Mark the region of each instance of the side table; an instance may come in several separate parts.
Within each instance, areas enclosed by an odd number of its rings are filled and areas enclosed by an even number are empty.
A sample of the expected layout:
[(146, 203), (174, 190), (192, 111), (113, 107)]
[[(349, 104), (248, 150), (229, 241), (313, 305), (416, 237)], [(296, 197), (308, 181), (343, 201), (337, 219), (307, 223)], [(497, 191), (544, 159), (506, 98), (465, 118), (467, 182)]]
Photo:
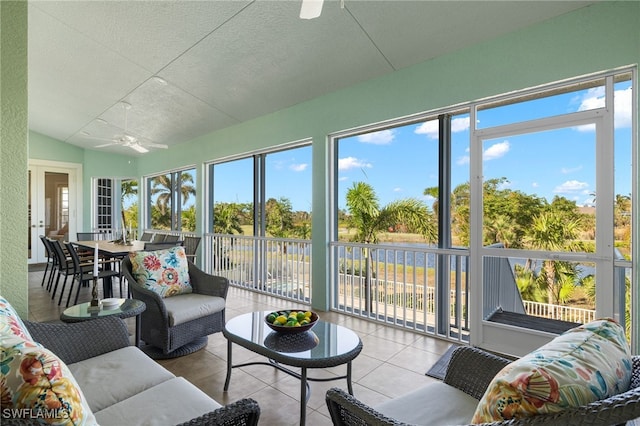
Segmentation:
[(106, 316), (116, 316), (123, 319), (136, 316), (135, 331), (135, 346), (140, 347), (140, 331), (141, 313), (145, 311), (146, 307), (145, 303), (136, 299), (109, 299), (118, 302), (108, 306), (101, 306), (100, 311), (93, 311), (89, 310), (90, 302), (87, 302), (72, 306), (64, 310), (60, 317), (63, 322), (77, 322), (95, 319)]

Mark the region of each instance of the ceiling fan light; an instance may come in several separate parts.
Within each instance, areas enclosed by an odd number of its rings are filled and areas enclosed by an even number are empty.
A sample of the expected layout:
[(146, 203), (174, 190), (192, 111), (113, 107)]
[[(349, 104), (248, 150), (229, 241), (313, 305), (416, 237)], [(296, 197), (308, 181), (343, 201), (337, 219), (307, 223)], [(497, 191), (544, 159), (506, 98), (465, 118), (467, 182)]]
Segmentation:
[(323, 0), (302, 0), (302, 3), (300, 13), (300, 19), (311, 19), (319, 17), (321, 13), (323, 5)]
[(137, 144), (131, 144), (130, 147), (140, 153), (146, 153), (150, 151), (146, 148), (136, 143)]

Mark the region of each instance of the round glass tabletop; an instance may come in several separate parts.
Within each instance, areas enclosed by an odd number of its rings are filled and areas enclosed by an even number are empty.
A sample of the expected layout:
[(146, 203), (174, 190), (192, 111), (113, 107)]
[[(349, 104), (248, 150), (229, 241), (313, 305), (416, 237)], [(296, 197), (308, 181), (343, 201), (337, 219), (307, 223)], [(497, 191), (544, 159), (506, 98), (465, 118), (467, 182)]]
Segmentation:
[(109, 299), (103, 299), (99, 310), (95, 311), (89, 309), (90, 302), (87, 302), (72, 306), (64, 310), (61, 316), (61, 321), (81, 321), (106, 316), (117, 316), (121, 318), (125, 318), (132, 317), (141, 313), (146, 309), (146, 305), (142, 301), (135, 299), (123, 299), (111, 298)]

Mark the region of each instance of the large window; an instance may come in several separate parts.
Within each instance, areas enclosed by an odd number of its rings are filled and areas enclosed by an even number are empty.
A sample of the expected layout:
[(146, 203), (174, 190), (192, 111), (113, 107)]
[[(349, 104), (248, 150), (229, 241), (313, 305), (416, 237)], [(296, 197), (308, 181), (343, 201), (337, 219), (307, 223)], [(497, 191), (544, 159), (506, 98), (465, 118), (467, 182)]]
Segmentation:
[(210, 248), (206, 261), (215, 274), (225, 276), (234, 284), (296, 300), (310, 301), (311, 271), (310, 247), (311, 229), (311, 147), (308, 141), (277, 147), (270, 151), (255, 153), (248, 156), (216, 163), (209, 166), (209, 184), (211, 191), (209, 202), (209, 232), (213, 234), (206, 236), (205, 245)]
[[(483, 295), (478, 320), (486, 320), (496, 311), (512, 311), (520, 314), (581, 323), (600, 315), (614, 316), (623, 322), (629, 317), (630, 262), (632, 211), (632, 119), (632, 72), (620, 72), (502, 97), (388, 123), (332, 136), (334, 205), (332, 263), (334, 270), (333, 308), (458, 338), (468, 319), (468, 284), (477, 279)], [(467, 276), (468, 269), (476, 267), (476, 272)], [(480, 261), (468, 263), (476, 255)]]
[(197, 222), (195, 205), (196, 195), (196, 172), (195, 168), (173, 171), (147, 178), (147, 217), (146, 222), (152, 229), (191, 232), (195, 231)]
[(249, 157), (235, 159), (210, 165), (210, 179), (213, 195), (209, 227), (211, 232), (222, 234), (242, 234), (247, 236), (256, 235), (273, 237), (310, 239), (311, 225), (311, 146), (307, 145), (290, 147), (271, 152), (255, 154)]

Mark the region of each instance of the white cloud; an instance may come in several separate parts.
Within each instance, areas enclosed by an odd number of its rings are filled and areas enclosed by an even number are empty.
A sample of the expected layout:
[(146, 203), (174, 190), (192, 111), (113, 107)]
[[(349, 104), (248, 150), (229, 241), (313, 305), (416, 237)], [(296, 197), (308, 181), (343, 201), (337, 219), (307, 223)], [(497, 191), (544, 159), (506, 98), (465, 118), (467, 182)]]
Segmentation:
[(393, 192), (402, 192), (403, 190), (402, 188), (398, 187), (397, 187), (393, 189)]
[(470, 120), (469, 116), (464, 118), (457, 118), (452, 120), (451, 125), (451, 129), (452, 133), (455, 133), (465, 131), (469, 129), (470, 125)]
[(576, 172), (581, 170), (584, 167), (581, 165), (573, 168), (564, 168), (566, 167), (561, 168), (561, 173), (564, 174), (568, 174)]
[(503, 142), (497, 143), (491, 146), (484, 151), (483, 156), (483, 161), (487, 161), (503, 157), (509, 151), (510, 147), (510, 143), (506, 140)]
[(530, 185), (534, 188), (538, 188), (539, 186), (538, 182), (534, 182)]
[(308, 166), (309, 165), (305, 163), (302, 163), (298, 164), (293, 164), (289, 166), (289, 169), (294, 171), (299, 172), (306, 170)]
[(373, 144), (376, 145), (386, 145), (392, 142), (395, 137), (394, 131), (389, 129), (379, 131), (365, 134), (364, 134), (357, 137), (360, 142)]
[(456, 161), (456, 164), (459, 165), (465, 165), (470, 163), (470, 156), (467, 155), (459, 157)]
[(348, 170), (356, 168), (370, 168), (374, 167), (371, 164), (361, 160), (354, 157), (345, 157), (347, 158), (342, 158), (338, 160), (338, 170)]
[[(614, 109), (615, 113), (614, 120), (614, 128), (626, 128), (631, 127), (632, 119), (631, 113), (632, 105), (631, 99), (632, 87), (626, 89), (614, 91)], [(603, 87), (589, 89), (580, 104), (578, 111), (582, 111), (605, 107), (605, 95)], [(582, 126), (578, 126), (577, 129), (584, 132), (596, 130), (594, 125), (586, 125)]]
[(580, 192), (584, 193), (590, 185), (586, 182), (582, 182), (575, 180), (569, 180), (556, 187), (553, 191), (555, 193), (565, 193), (563, 194), (571, 193)]
[[(413, 131), (417, 134), (424, 134), (430, 139), (438, 139), (439, 135), (439, 120), (431, 120), (421, 124)], [(470, 117), (463, 117), (461, 118), (456, 118), (451, 121), (451, 129), (452, 133), (462, 132), (468, 130), (470, 126)]]
[(438, 128), (439, 130), (439, 124), (438, 120), (431, 120), (421, 124), (413, 131), (417, 134), (422, 134), (427, 135), (428, 138), (433, 139), (437, 139), (439, 133)]

